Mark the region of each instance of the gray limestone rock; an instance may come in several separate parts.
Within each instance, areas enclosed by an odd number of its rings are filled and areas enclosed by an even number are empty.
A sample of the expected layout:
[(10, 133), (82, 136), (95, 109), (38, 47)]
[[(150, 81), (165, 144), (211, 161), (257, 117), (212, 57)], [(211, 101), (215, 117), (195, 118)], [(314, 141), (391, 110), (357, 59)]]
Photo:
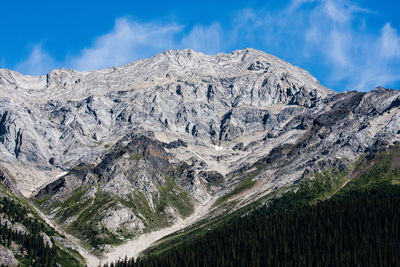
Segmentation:
[[(323, 86), (307, 72), (278, 58), (253, 49), (245, 49), (211, 56), (189, 50), (172, 50), (124, 66), (88, 72), (78, 72), (73, 70), (57, 69), (43, 76), (25, 76), (10, 70), (0, 69), (0, 178), (13, 190), (17, 190), (27, 197), (35, 196), (49, 206), (68, 199), (84, 187), (85, 192), (78, 203), (85, 203), (99, 194), (112, 195), (116, 202), (133, 194), (146, 203), (146, 213), (158, 212), (156, 203), (165, 192), (164, 188), (173, 187), (176, 192), (183, 189), (196, 206), (227, 192), (243, 177), (256, 173), (254, 179), (261, 181), (243, 197), (249, 201), (283, 185), (290, 184), (324, 169), (341, 168), (354, 161), (362, 154), (380, 150), (389, 145), (400, 142), (400, 92), (379, 87), (368, 93), (351, 92), (337, 93)], [(105, 220), (101, 223), (111, 231), (123, 227), (141, 233), (145, 221), (144, 215), (118, 202), (117, 210), (104, 210)], [(179, 221), (179, 213), (169, 206), (163, 210), (170, 222)], [(114, 213), (118, 220), (114, 222), (109, 215)]]
[(14, 256), (13, 252), (9, 249), (6, 248), (2, 246), (0, 248), (0, 264), (5, 266), (14, 267), (19, 266), (18, 262)]

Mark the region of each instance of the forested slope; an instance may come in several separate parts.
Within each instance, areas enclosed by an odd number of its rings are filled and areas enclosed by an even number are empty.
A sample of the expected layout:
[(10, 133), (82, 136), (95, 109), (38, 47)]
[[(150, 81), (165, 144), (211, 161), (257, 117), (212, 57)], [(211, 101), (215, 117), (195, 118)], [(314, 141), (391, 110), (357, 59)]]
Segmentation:
[[(165, 242), (149, 250), (144, 256), (135, 261), (131, 259), (111, 264), (111, 266), (400, 266), (400, 212), (398, 208), (400, 203), (400, 190), (399, 147), (393, 147), (387, 152), (368, 156), (358, 161), (352, 169), (341, 173), (331, 172), (332, 176), (318, 174), (314, 180), (302, 183), (293, 190), (289, 190), (281, 196), (271, 200), (264, 206), (258, 208), (244, 216), (236, 216), (225, 224), (186, 239), (179, 237), (180, 242)], [(339, 183), (349, 181), (343, 188), (336, 188)]]
[(65, 239), (51, 227), (44, 222), (28, 202), (14, 193), (0, 181), (0, 252), (2, 256), (0, 260), (0, 265), (7, 266), (85, 266), (84, 261), (78, 252), (64, 246), (63, 242)]

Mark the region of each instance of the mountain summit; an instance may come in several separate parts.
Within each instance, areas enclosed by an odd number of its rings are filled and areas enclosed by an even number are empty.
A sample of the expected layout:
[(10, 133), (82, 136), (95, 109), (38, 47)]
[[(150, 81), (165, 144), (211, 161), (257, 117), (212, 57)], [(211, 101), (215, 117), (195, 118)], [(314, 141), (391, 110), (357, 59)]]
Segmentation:
[[(71, 233), (98, 249), (105, 244), (116, 244), (127, 238), (170, 225), (176, 225), (195, 214), (197, 219), (234, 210), (286, 185), (290, 185), (321, 171), (334, 169), (345, 170), (362, 154), (378, 150), (400, 141), (400, 93), (395, 90), (377, 88), (369, 93), (353, 92), (337, 93), (323, 86), (307, 72), (278, 58), (253, 49), (244, 49), (212, 56), (190, 50), (172, 50), (124, 66), (88, 72), (59, 69), (42, 76), (25, 76), (9, 70), (0, 69), (0, 165), (10, 178), (15, 190), (36, 201), (42, 210)], [(234, 191), (246, 182), (246, 191)]]
[[(38, 172), (30, 170), (23, 174), (31, 177), (31, 184), (22, 187), (28, 195), (48, 181), (47, 172), (51, 178), (58, 172), (66, 170), (82, 162), (93, 161), (104, 153), (104, 143), (111, 145), (134, 128), (153, 131), (160, 141), (172, 141), (176, 138), (191, 139), (204, 144), (220, 146), (226, 142), (251, 134), (264, 128), (263, 121), (269, 110), (280, 110), (284, 105), (299, 106), (310, 108), (317, 105), (319, 101), (334, 92), (322, 86), (307, 72), (275, 57), (253, 49), (235, 51), (229, 54), (222, 53), (215, 56), (210, 56), (190, 50), (172, 50), (125, 66), (90, 72), (77, 72), (73, 70), (57, 69), (44, 76), (26, 76), (7, 70), (0, 70), (0, 84), (2, 124), (1, 138), (2, 150), (11, 163), (16, 157), (23, 171), (23, 163), (36, 165)], [(246, 113), (248, 122), (240, 122)], [(20, 182), (27, 182), (25, 178)]]

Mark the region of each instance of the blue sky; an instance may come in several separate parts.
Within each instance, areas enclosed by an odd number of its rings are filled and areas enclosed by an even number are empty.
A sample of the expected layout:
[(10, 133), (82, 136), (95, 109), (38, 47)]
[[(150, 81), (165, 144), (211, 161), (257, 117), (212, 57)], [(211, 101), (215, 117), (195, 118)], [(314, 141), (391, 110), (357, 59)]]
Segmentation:
[(2, 2), (0, 14), (0, 68), (9, 68), (25, 74), (38, 75), (44, 74), (55, 68), (63, 67), (81, 70), (90, 70), (124, 64), (153, 55), (168, 49), (180, 49), (189, 48), (209, 54), (231, 51), (248, 47), (252, 47), (277, 56), (307, 70), (324, 85), (337, 91), (352, 90), (368, 91), (379, 85), (400, 90), (400, 2), (392, 0), (368, 1), (332, 0), (252, 1), (155, 1), (75, 1), (14, 1)]

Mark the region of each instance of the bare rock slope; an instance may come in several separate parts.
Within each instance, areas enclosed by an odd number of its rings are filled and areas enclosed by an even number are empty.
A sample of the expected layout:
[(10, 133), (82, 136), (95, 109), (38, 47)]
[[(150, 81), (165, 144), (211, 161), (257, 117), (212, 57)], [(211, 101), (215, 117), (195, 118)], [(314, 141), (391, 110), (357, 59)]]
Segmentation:
[(253, 49), (247, 49), (211, 56), (189, 50), (169, 51), (125, 66), (89, 72), (57, 69), (44, 76), (25, 76), (9, 70), (0, 70), (0, 165), (8, 171), (16, 187), (27, 197), (32, 197), (45, 212), (73, 234), (96, 247), (105, 248), (103, 244), (117, 244), (123, 239), (178, 222), (192, 213), (198, 205), (225, 194), (248, 176), (258, 184), (239, 197), (238, 205), (254, 200), (283, 185), (288, 185), (322, 170), (334, 168), (342, 169), (356, 160), (359, 155), (398, 142), (400, 138), (400, 95), (398, 91), (378, 87), (369, 93), (352, 92), (338, 93), (326, 88), (307, 72), (275, 57)]

